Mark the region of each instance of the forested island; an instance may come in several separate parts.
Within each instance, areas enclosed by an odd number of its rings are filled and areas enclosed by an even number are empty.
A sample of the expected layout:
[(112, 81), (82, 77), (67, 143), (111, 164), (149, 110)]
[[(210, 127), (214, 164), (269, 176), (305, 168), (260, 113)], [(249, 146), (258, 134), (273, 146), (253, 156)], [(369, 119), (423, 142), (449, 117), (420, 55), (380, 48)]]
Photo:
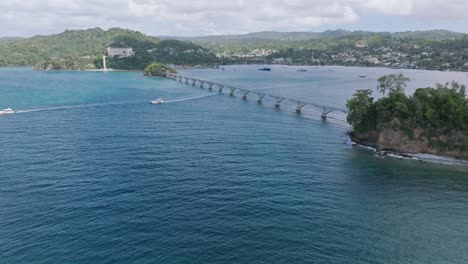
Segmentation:
[(468, 160), (468, 101), (466, 97), (466, 87), (455, 82), (443, 84), (438, 84), (434, 87), (421, 88), (416, 90), (413, 95), (408, 96), (404, 93), (408, 80), (403, 74), (382, 76), (379, 80), (379, 84), (376, 90), (383, 96), (378, 99), (373, 98), (373, 90), (358, 90), (347, 103), (348, 114), (347, 121), (351, 124), (353, 129), (351, 136), (353, 141), (362, 145), (374, 147), (380, 151), (387, 151), (399, 153), (425, 153), (451, 157)]

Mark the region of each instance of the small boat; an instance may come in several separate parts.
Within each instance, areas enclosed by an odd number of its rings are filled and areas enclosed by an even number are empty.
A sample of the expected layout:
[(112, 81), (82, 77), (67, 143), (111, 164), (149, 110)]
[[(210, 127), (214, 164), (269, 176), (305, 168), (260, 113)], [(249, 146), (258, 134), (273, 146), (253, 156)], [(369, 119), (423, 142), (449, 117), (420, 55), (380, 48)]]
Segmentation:
[(2, 110), (0, 110), (0, 115), (7, 114), (14, 114), (17, 112), (10, 108), (6, 108)]
[(151, 101), (151, 104), (157, 105), (158, 104), (162, 104), (166, 102), (161, 98), (154, 100)]
[(265, 67), (267, 68), (262, 68), (258, 70), (262, 71), (271, 71), (271, 68)]
[(366, 78), (368, 76), (364, 75), (361, 75), (358, 77), (362, 78)]
[(307, 72), (307, 69), (301, 68), (296, 71), (300, 72)]

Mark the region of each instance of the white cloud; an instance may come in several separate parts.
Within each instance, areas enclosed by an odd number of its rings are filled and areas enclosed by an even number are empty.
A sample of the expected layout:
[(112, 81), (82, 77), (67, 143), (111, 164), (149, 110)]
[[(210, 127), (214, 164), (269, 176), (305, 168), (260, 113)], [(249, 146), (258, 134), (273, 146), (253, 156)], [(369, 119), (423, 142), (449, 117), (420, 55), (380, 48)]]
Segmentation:
[(105, 28), (116, 26), (138, 30), (151, 34), (183, 35), (220, 34), (238, 33), (267, 30), (296, 31), (309, 31), (323, 28), (344, 27), (358, 23), (369, 14), (375, 15), (411, 18), (416, 20), (435, 19), (454, 21), (454, 23), (467, 22), (468, 0), (287, 0), (183, 0), (30, 0), (26, 1), (0, 0), (0, 35), (23, 35), (46, 34), (61, 31), (68, 28), (85, 28), (99, 26)]

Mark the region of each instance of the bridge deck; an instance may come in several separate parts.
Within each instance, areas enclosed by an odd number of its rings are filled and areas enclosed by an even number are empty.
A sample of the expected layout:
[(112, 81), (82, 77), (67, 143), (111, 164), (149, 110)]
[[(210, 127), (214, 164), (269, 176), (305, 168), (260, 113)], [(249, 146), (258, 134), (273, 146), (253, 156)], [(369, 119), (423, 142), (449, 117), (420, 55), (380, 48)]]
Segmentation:
[(199, 81), (201, 88), (205, 84), (209, 85), (211, 90), (216, 85), (222, 92), (222, 89), (230, 89), (231, 93), (238, 91), (243, 92), (245, 97), (248, 94), (254, 94), (259, 96), (260, 100), (267, 96), (275, 99), (277, 103), (281, 103), (282, 101), (287, 100), (298, 105), (297, 110), (299, 112), (301, 108), (308, 105), (322, 110), (323, 115), (327, 115), (328, 113), (335, 112), (347, 113), (347, 111), (343, 109), (338, 108), (331, 106), (323, 105), (315, 103), (284, 97), (256, 91), (243, 88), (240, 88), (227, 85), (210, 81), (182, 75), (170, 73), (166, 73), (166, 77), (175, 80), (179, 79), (179, 81), (185, 80), (186, 83), (192, 82), (193, 86)]

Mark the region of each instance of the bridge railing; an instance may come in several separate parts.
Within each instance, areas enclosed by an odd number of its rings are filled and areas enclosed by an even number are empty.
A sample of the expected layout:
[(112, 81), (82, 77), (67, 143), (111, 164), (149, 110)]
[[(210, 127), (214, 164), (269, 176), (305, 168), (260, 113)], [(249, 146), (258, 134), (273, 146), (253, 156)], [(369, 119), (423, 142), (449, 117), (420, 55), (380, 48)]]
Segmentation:
[(205, 83), (211, 91), (215, 86), (218, 87), (218, 91), (221, 92), (225, 89), (229, 89), (232, 96), (235, 91), (239, 91), (243, 93), (243, 98), (246, 99), (248, 94), (253, 94), (258, 96), (258, 102), (262, 102), (263, 99), (268, 96), (275, 99), (275, 106), (279, 107), (282, 102), (286, 100), (296, 104), (296, 112), (299, 113), (301, 112), (303, 107), (307, 106), (311, 106), (318, 109), (322, 111), (322, 115), (321, 116), (323, 120), (326, 120), (328, 114), (334, 112), (338, 112), (342, 113), (347, 114), (346, 110), (330, 106), (289, 98), (256, 91), (247, 89), (230, 86), (224, 84), (183, 75), (166, 72), (166, 77), (177, 81), (186, 83), (187, 84), (191, 84), (195, 86), (198, 81), (200, 87), (204, 88)]

